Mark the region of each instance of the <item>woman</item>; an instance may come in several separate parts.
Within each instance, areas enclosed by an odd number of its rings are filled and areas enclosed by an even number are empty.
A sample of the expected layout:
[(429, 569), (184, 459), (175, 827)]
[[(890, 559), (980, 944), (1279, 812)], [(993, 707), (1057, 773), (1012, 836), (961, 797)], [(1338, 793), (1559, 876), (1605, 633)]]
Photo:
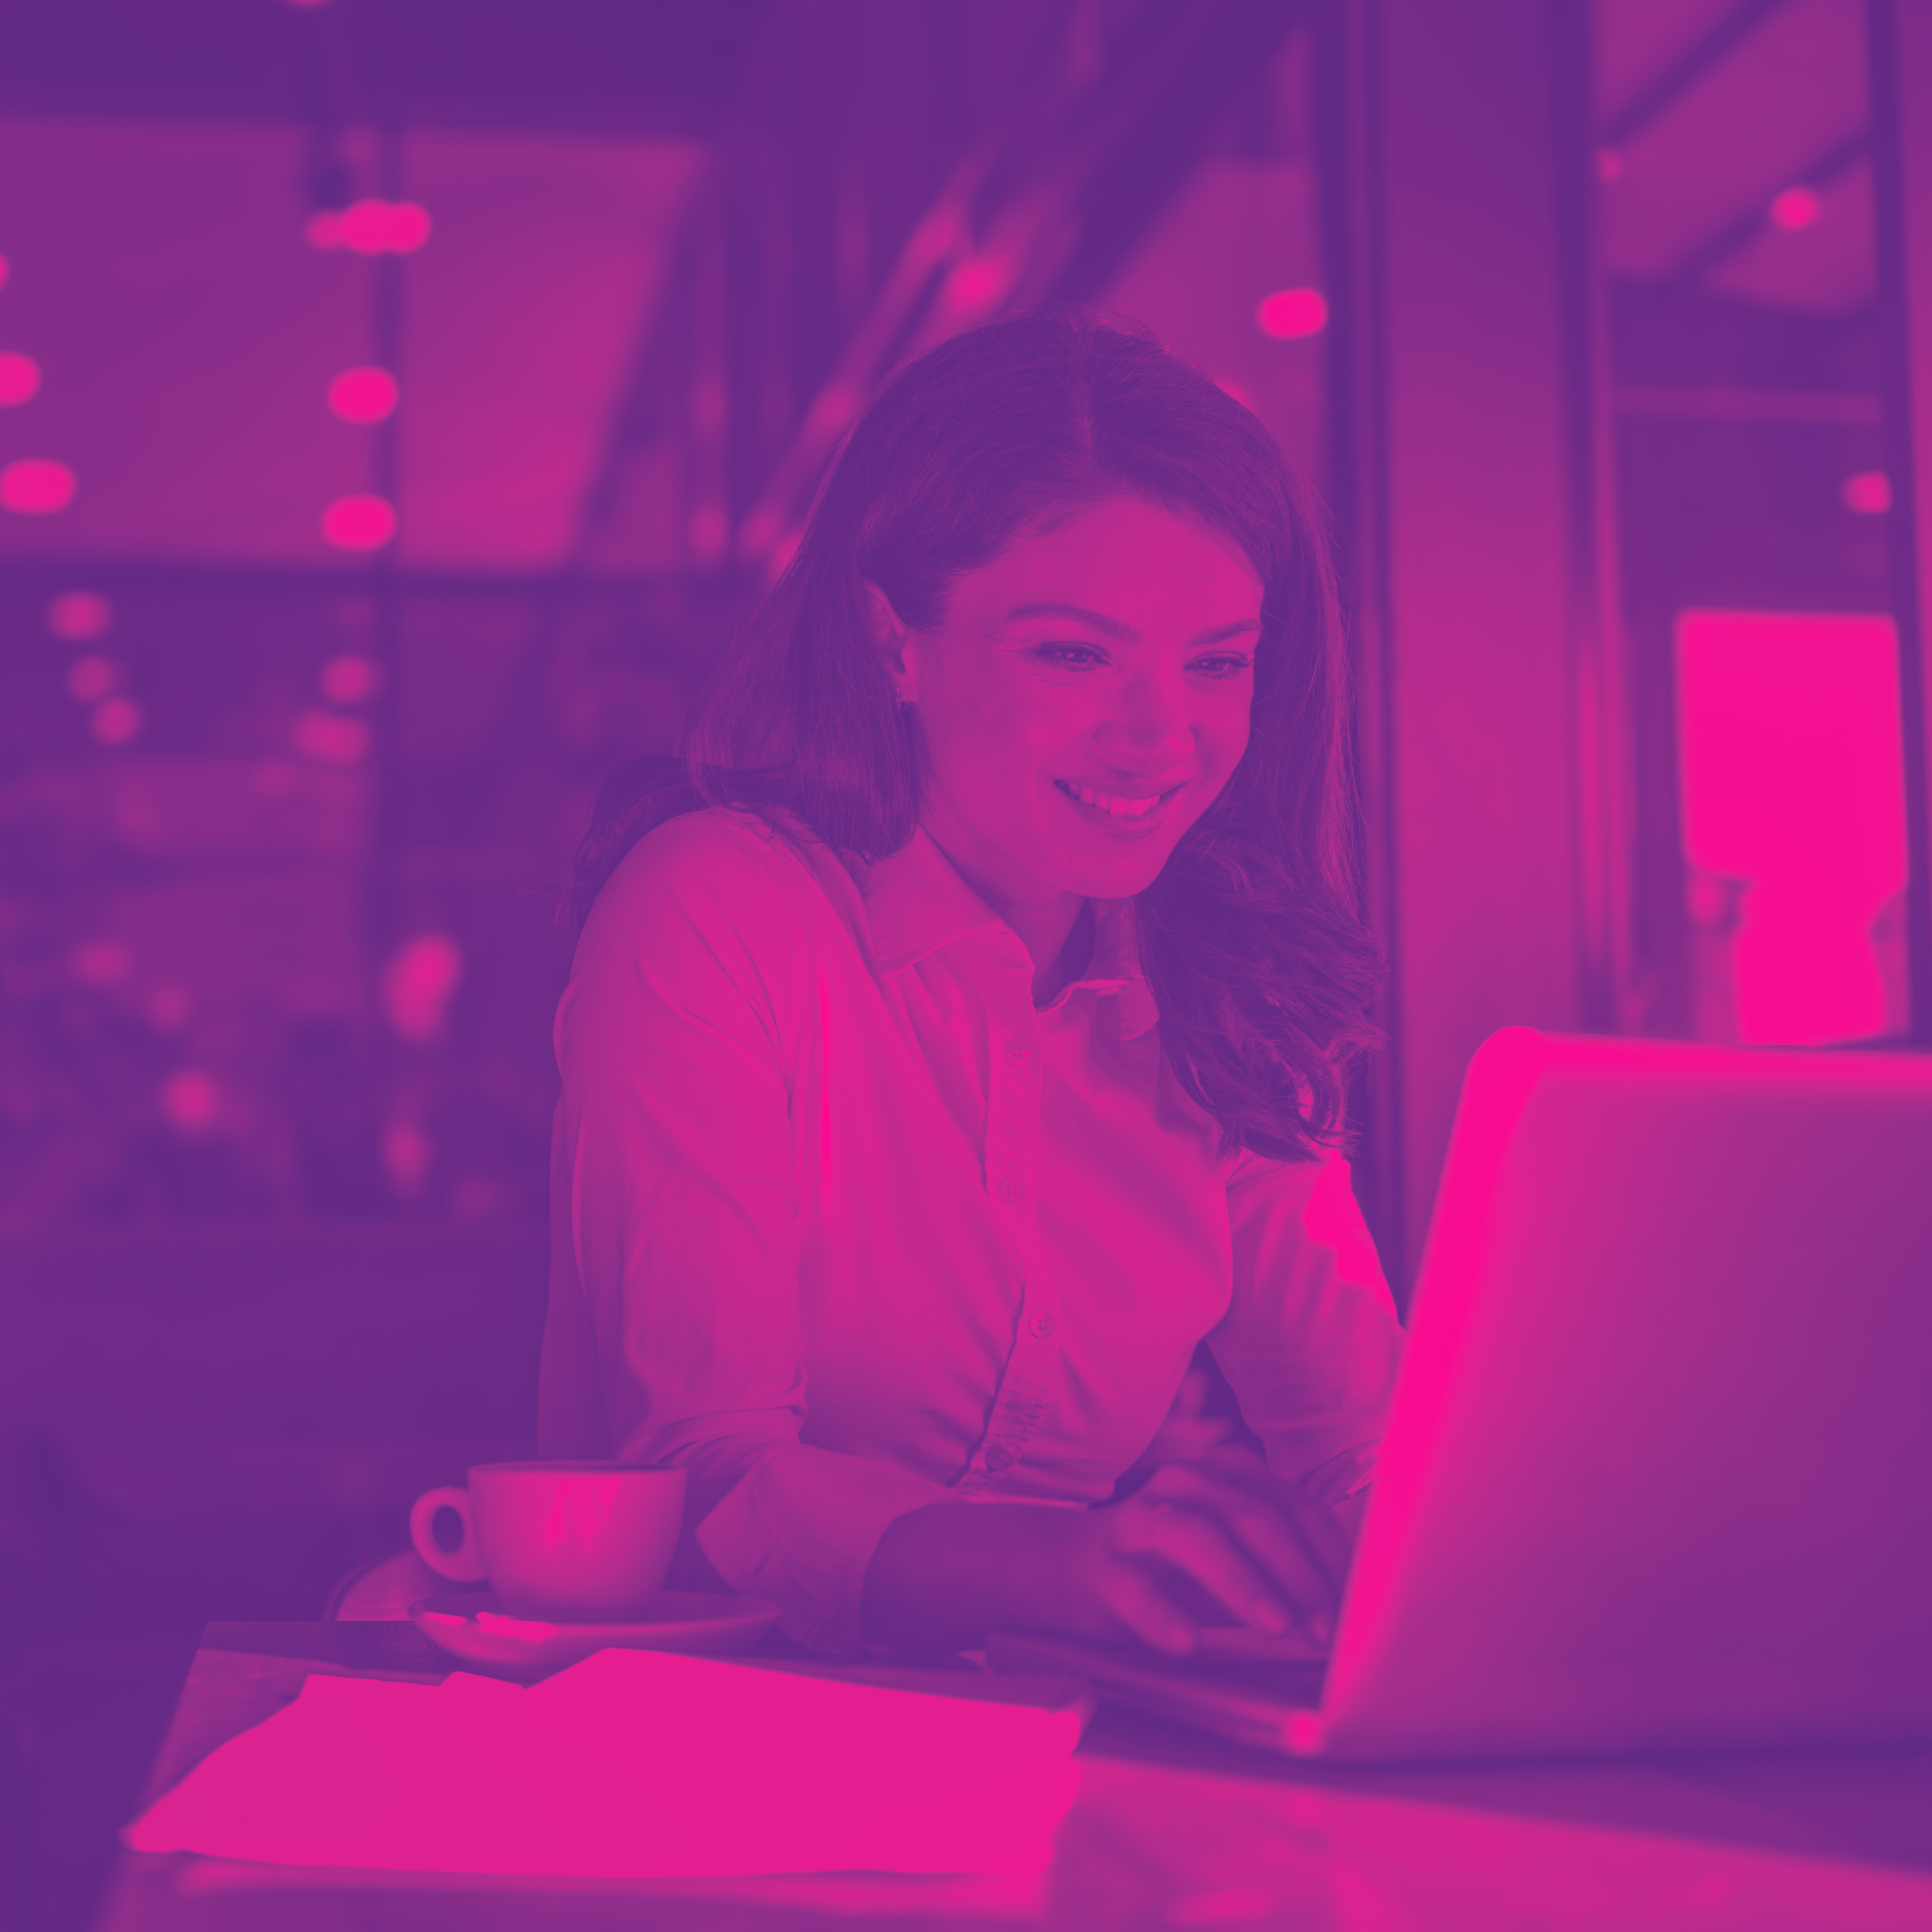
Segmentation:
[[(808, 1648), (972, 1647), (1003, 1626), (1187, 1648), (1216, 1621), (1325, 1641), (1380, 1431), (1401, 1334), (1339, 1153), (1346, 1065), (1376, 1037), (1366, 1015), (1379, 961), (1357, 912), (1345, 743), (1345, 675), (1331, 574), (1310, 502), (1252, 415), (1143, 335), (1053, 311), (995, 324), (944, 344), (899, 372), (849, 437), (785, 574), (712, 679), (685, 738), (688, 784), (613, 781), (587, 842), (577, 886), (587, 914), (559, 1018), (553, 1281), (540, 1399), (543, 1454), (688, 1467), (691, 1502), (675, 1582), (768, 1597)], [(1230, 1451), (1171, 1464), (1121, 1498), (1116, 1482), (1154, 1440), (1205, 1337), (1268, 1462)]]

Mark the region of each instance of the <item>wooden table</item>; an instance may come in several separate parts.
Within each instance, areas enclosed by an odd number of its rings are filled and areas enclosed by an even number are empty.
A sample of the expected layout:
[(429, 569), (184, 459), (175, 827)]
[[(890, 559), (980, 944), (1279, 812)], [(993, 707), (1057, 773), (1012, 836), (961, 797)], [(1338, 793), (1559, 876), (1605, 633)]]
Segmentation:
[[(1335, 1932), (1509, 1932), (1509, 1929), (1735, 1928), (1736, 1932), (1923, 1932), (1932, 1925), (1932, 1751), (1787, 1757), (1709, 1758), (1350, 1772), (1291, 1763), (1129, 1715), (1103, 1709), (1080, 1747), (1081, 1786), (1042, 1891), (1026, 1897), (985, 1882), (854, 1876), (623, 1884), (291, 1872), (175, 1855), (121, 1854), (101, 1917), (101, 1932), (539, 1931), (648, 1927), (654, 1932), (773, 1932), (781, 1927), (1035, 1925), (1090, 1932), (1168, 1927), (1302, 1927)], [(316, 1670), (435, 1681), (444, 1673), (437, 1655), (409, 1624), (209, 1624), (142, 1800), (143, 1807), (217, 1745), (272, 1713)]]

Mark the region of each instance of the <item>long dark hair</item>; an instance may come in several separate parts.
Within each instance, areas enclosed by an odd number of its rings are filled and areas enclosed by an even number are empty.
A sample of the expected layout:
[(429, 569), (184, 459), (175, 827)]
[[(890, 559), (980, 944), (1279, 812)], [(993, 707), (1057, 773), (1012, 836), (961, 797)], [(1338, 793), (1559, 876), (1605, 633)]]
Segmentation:
[(1223, 1156), (1243, 1148), (1295, 1161), (1345, 1145), (1347, 1069), (1383, 1040), (1369, 1015), (1383, 959), (1362, 916), (1352, 770), (1349, 681), (1332, 563), (1318, 508), (1255, 417), (1146, 333), (1059, 308), (992, 324), (949, 340), (899, 371), (864, 413), (827, 474), (794, 556), (699, 693), (677, 757), (625, 769), (604, 787), (580, 855), (570, 897), (579, 920), (624, 853), (652, 826), (683, 811), (743, 804), (785, 831), (874, 861), (905, 844), (918, 824), (920, 760), (916, 709), (903, 713), (865, 621), (862, 585), (872, 580), (912, 628), (936, 627), (954, 577), (988, 562), (1017, 536), (1085, 505), (1128, 495), (1198, 517), (1237, 543), (1264, 585), (1248, 747), (1227, 784), (1135, 903), (1136, 936), (1168, 1064), (1184, 1090), (1220, 1123)]

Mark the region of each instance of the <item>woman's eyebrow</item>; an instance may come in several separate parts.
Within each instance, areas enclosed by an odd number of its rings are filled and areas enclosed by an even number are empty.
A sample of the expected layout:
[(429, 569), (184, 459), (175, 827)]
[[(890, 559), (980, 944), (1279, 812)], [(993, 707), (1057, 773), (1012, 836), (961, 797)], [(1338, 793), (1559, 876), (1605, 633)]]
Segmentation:
[[(1086, 607), (1064, 603), (1046, 601), (1017, 606), (1005, 614), (1007, 622), (1032, 616), (1056, 616), (1073, 618), (1123, 641), (1138, 641), (1140, 634), (1128, 625)], [(1194, 646), (1217, 643), (1243, 634), (1260, 632), (1262, 627), (1258, 620), (1242, 620), (1202, 634), (1191, 641)]]
[(1138, 641), (1140, 634), (1132, 628), (1086, 607), (1068, 604), (1048, 601), (1029, 604), (1015, 607), (1006, 614), (1007, 621), (1031, 616), (1056, 616), (1070, 617), (1087, 624), (1104, 634), (1127, 642)]

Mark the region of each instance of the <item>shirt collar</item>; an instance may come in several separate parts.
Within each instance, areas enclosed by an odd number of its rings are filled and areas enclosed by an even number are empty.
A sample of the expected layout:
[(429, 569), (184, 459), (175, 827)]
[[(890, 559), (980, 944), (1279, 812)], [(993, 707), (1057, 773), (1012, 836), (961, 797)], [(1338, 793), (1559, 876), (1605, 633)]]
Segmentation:
[[(966, 882), (921, 825), (906, 845), (872, 865), (855, 856), (851, 868), (866, 906), (876, 960), (885, 971), (902, 970), (969, 932), (986, 928), (1010, 930)], [(1121, 1037), (1135, 1039), (1155, 1026), (1159, 1015), (1141, 967), (1134, 939), (1132, 899), (1094, 899), (1095, 917), (1095, 942), (1087, 971), (1058, 994), (1045, 1011), (1054, 1010), (1080, 987), (1118, 995)]]

